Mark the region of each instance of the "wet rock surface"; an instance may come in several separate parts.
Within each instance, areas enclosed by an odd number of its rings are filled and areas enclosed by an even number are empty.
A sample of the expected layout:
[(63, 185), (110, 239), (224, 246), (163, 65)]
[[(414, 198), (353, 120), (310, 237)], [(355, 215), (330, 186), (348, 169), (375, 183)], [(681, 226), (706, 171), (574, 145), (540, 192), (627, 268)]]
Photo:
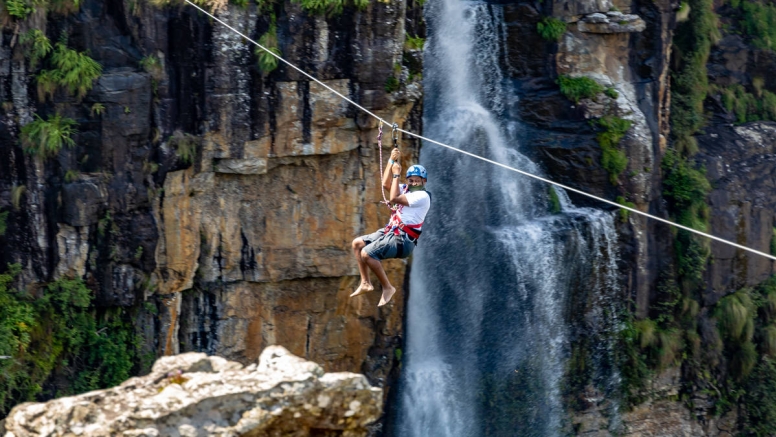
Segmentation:
[[(696, 159), (705, 167), (707, 176), (713, 188), (709, 196), (711, 230), (715, 235), (769, 254), (774, 229), (776, 205), (776, 175), (773, 170), (776, 165), (776, 122), (754, 122), (741, 125), (719, 125), (707, 130), (705, 134), (697, 137), (701, 151)], [(706, 305), (714, 304), (723, 296), (737, 289), (758, 284), (773, 274), (773, 261), (760, 256), (750, 256), (744, 251), (722, 243), (711, 242), (713, 258), (706, 271), (707, 288), (704, 300)]]
[(109, 436), (298, 436), (337, 435), (357, 437), (367, 435), (367, 427), (382, 415), (382, 389), (371, 386), (363, 375), (352, 373), (327, 373), (318, 365), (293, 355), (281, 346), (270, 346), (263, 351), (258, 362), (247, 366), (203, 353), (190, 353), (158, 359), (149, 375), (130, 379), (116, 387), (43, 403), (28, 403), (17, 406), (0, 425), (0, 433), (5, 437), (17, 437), (77, 435), (86, 437)]

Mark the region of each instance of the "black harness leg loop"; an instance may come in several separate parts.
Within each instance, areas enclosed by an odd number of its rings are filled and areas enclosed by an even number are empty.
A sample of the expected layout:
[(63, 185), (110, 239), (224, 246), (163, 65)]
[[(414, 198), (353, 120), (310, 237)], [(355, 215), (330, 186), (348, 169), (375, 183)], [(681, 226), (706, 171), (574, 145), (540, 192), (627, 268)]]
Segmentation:
[(400, 234), (398, 237), (397, 246), (397, 258), (402, 258), (404, 251), (403, 242), (403, 238)]

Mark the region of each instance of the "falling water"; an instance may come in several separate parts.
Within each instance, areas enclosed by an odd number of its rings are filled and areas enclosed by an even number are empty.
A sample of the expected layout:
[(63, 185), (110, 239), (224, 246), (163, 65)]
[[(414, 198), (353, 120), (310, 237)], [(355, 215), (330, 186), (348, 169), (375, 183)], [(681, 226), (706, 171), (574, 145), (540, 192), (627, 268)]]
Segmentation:
[[(563, 191), (556, 191), (562, 207), (561, 214), (550, 214), (547, 186), (462, 155), (429, 145), (423, 148), (421, 161), (428, 169), (433, 204), (419, 248), (415, 253), (410, 283), (411, 291), (407, 319), (407, 344), (400, 388), (399, 412), (395, 425), (396, 435), (421, 437), (452, 436), (558, 436), (567, 425), (562, 388), (570, 347), (568, 316), (570, 295), (581, 292), (593, 306), (586, 318), (591, 335), (610, 333), (617, 329), (615, 295), (617, 287), (615, 236), (612, 213), (573, 206)], [(505, 31), (501, 6), (457, 0), (432, 0), (426, 7), (429, 36), (424, 60), (425, 134), (463, 149), (540, 175), (541, 169), (519, 152), (519, 121), (510, 119), (505, 110), (515, 99), (503, 72)], [(613, 390), (619, 379), (612, 363), (612, 345), (603, 340), (593, 350), (598, 385)]]

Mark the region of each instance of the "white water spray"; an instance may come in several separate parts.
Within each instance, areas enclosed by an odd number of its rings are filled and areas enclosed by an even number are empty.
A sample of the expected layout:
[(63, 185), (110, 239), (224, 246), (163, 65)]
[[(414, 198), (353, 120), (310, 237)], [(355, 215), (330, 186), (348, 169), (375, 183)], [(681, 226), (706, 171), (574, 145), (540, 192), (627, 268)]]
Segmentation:
[[(421, 161), (429, 170), (433, 206), (426, 223), (424, 236), (414, 256), (407, 321), (407, 341), (395, 435), (420, 437), (509, 436), (560, 436), (565, 421), (561, 385), (570, 348), (565, 313), (570, 292), (583, 278), (596, 289), (592, 292), (599, 305), (614, 304), (606, 299), (617, 290), (615, 237), (612, 214), (592, 209), (574, 207), (563, 192), (558, 190), (563, 214), (548, 214), (547, 187), (482, 163), (455, 156), (437, 148), (424, 147)], [(505, 117), (505, 108), (514, 103), (499, 58), (505, 39), (501, 6), (456, 0), (439, 0), (428, 3), (426, 13), (429, 31), (424, 70), (425, 106), (424, 127), (430, 137), (536, 174), (542, 171), (519, 151), (519, 144), (506, 142), (513, 122)], [(594, 314), (602, 332), (617, 328), (611, 310)]]

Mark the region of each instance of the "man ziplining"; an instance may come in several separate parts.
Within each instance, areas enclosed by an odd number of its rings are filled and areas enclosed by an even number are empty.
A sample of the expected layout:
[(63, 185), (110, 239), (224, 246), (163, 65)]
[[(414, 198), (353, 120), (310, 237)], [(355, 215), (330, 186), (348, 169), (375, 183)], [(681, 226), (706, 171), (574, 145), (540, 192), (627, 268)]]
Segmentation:
[(428, 174), (422, 165), (412, 165), (406, 172), (407, 184), (398, 184), (402, 169), (399, 163), (401, 156), (399, 149), (395, 147), (382, 176), (382, 186), (390, 192), (388, 203), (393, 205), (390, 221), (385, 227), (370, 234), (355, 238), (352, 243), (353, 252), (358, 264), (361, 280), (359, 287), (349, 297), (353, 297), (374, 290), (369, 277), (368, 267), (377, 275), (382, 287), (382, 295), (378, 306), (382, 306), (390, 301), (396, 290), (390, 283), (380, 261), (386, 259), (408, 257), (413, 251), (421, 232), (421, 226), (430, 207), (430, 194), (424, 189)]

